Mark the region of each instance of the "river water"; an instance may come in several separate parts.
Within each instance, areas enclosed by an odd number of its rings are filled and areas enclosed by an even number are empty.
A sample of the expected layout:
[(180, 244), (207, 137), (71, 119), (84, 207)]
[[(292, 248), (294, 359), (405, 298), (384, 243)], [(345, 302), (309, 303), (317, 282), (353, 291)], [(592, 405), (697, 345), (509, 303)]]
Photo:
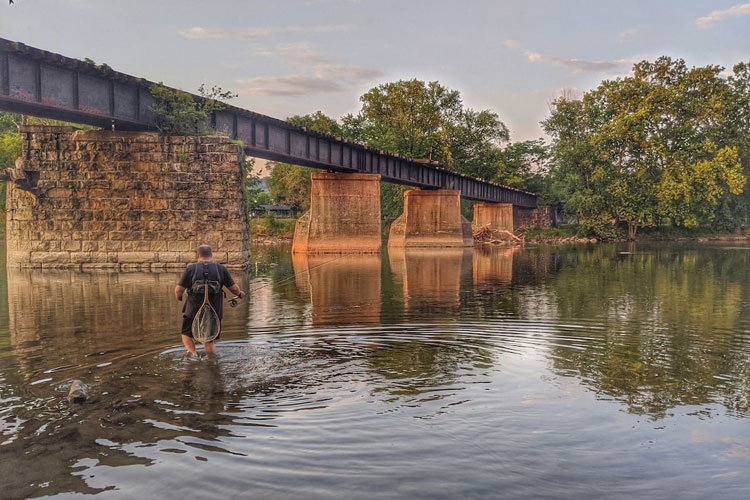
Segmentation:
[[(648, 498), (742, 499), (750, 497), (750, 245), (626, 245), (396, 252), (379, 256), (291, 258), (288, 247), (256, 247), (248, 275), (234, 274), (252, 297), (227, 311), (217, 359), (186, 360), (179, 341), (180, 307), (171, 294), (178, 274), (0, 270), (0, 499), (41, 497), (76, 498), (96, 494), (101, 498)], [(92, 385), (91, 399), (82, 406), (68, 406), (65, 387), (75, 378)]]

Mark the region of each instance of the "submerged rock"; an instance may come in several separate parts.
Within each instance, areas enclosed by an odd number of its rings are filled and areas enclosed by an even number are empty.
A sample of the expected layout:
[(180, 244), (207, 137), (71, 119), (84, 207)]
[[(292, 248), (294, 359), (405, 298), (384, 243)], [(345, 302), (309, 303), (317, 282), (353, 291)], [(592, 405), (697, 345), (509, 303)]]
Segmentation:
[(79, 380), (74, 380), (71, 384), (68, 394), (67, 398), (69, 403), (74, 404), (72, 403), (80, 404), (85, 402), (88, 398), (89, 394), (89, 390), (88, 386)]

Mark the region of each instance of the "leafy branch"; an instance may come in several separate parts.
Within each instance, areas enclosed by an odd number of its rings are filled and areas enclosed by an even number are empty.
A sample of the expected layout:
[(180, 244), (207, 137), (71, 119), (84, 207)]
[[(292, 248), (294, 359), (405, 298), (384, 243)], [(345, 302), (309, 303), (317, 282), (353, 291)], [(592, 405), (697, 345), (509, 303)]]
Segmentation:
[(200, 135), (210, 129), (206, 126), (212, 112), (226, 109), (226, 105), (219, 100), (228, 100), (238, 96), (230, 91), (225, 91), (216, 85), (207, 90), (204, 84), (199, 87), (200, 98), (179, 90), (173, 90), (160, 83), (150, 86), (150, 92), (155, 101), (149, 109), (155, 115), (157, 129), (164, 135), (177, 136)]

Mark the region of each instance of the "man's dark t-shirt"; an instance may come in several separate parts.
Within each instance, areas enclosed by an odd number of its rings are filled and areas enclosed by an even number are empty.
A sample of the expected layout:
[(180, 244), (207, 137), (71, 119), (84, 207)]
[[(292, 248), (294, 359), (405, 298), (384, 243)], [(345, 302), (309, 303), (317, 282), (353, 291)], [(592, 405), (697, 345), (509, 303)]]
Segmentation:
[[(203, 279), (203, 262), (188, 265), (178, 284), (188, 290), (188, 298), (183, 308), (183, 316), (193, 319), (203, 302), (204, 298), (203, 294), (194, 294), (190, 292), (193, 282), (193, 277), (196, 272), (196, 266), (199, 266), (197, 273), (196, 279), (200, 280)], [(222, 287), (232, 287), (235, 283), (226, 267), (221, 264), (211, 262), (208, 266), (209, 274), (209, 280), (216, 281), (220, 283)], [(223, 316), (223, 290), (222, 293), (214, 294), (209, 294), (209, 301), (221, 320)]]

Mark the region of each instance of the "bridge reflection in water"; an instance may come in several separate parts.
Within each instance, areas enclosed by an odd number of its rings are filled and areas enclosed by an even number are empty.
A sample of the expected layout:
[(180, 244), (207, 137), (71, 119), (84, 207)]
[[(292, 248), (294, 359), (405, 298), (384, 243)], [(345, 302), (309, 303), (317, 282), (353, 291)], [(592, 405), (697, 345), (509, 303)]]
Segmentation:
[[(8, 268), (7, 272), (8, 322), (10, 341), (25, 375), (37, 373), (36, 362), (42, 358), (49, 360), (51, 353), (41, 351), (54, 349), (54, 357), (62, 365), (74, 366), (96, 364), (96, 352), (103, 356), (116, 352), (127, 353), (152, 346), (156, 349), (170, 339), (179, 344), (180, 312), (182, 305), (174, 300), (173, 289), (179, 278), (179, 273), (120, 273), (99, 271), (90, 273), (62, 270), (34, 271)], [(224, 309), (223, 338), (235, 336), (245, 331), (248, 320), (248, 307), (230, 308)], [(235, 273), (234, 279), (246, 288), (247, 278), (240, 273)]]
[(490, 285), (488, 286), (503, 285), (510, 286), (513, 279), (513, 269), (514, 255), (518, 249), (517, 247), (502, 247), (482, 246), (474, 249), (473, 256), (473, 281), (475, 285)]
[(293, 254), (292, 260), (297, 288), (309, 296), (313, 324), (368, 323), (380, 322), (381, 302), (381, 257), (377, 255), (348, 255), (342, 256), (326, 255)]
[(460, 290), (462, 279), (471, 275), (471, 248), (446, 248), (430, 249), (408, 248), (390, 248), (388, 252), (389, 262), (394, 282), (401, 285), (403, 289), (404, 306), (407, 311), (425, 311), (436, 308), (445, 310), (450, 308), (457, 309), (460, 305)]

